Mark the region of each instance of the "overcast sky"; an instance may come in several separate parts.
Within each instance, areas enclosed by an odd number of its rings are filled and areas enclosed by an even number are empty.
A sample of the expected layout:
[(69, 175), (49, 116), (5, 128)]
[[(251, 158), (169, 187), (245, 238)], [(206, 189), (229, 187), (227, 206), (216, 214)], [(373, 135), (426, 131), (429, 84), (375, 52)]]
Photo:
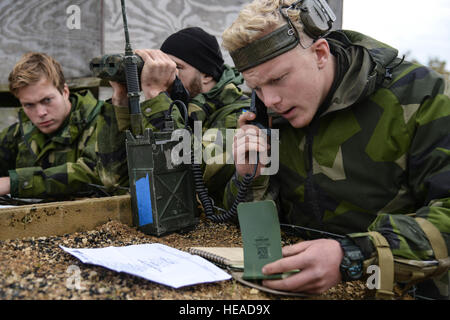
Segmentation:
[(423, 64), (427, 64), (429, 58), (437, 57), (441, 60), (446, 61), (446, 69), (450, 71), (450, 0), (445, 0), (343, 0), (343, 29), (355, 30), (369, 35), (398, 49), (400, 55), (410, 52), (407, 57), (416, 59)]

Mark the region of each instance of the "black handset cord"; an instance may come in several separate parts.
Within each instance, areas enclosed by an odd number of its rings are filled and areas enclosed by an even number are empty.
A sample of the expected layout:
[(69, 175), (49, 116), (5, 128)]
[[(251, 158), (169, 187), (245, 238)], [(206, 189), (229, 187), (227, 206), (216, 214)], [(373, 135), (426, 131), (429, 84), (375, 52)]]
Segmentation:
[[(227, 211), (221, 208), (214, 206), (213, 201), (209, 196), (208, 191), (204, 183), (201, 170), (199, 164), (192, 164), (192, 170), (194, 175), (195, 187), (205, 211), (206, 218), (214, 222), (220, 223), (225, 222), (233, 218), (237, 215), (237, 207), (240, 203), (244, 201), (249, 187), (253, 180), (256, 174), (259, 160), (259, 153), (257, 156), (257, 163), (254, 170), (253, 174), (247, 174), (244, 176), (239, 188), (238, 193), (230, 209)], [(214, 208), (225, 212), (220, 214), (214, 214)]]
[[(257, 158), (255, 168), (253, 174), (247, 174), (244, 176), (239, 188), (238, 193), (231, 207), (228, 211), (214, 205), (214, 201), (209, 195), (208, 190), (203, 181), (203, 175), (200, 164), (195, 163), (194, 154), (193, 150), (191, 150), (191, 167), (195, 185), (195, 189), (198, 195), (200, 201), (204, 209), (206, 218), (217, 223), (225, 222), (231, 219), (237, 215), (237, 206), (244, 201), (249, 187), (256, 175), (259, 159), (259, 153), (257, 153)], [(171, 113), (174, 105), (177, 105), (178, 109), (182, 108), (184, 112), (185, 129), (192, 131), (188, 125), (188, 112), (185, 104), (180, 99), (172, 102), (166, 115), (166, 120), (170, 120)], [(225, 212), (220, 214), (215, 214), (213, 209), (215, 209)]]
[[(183, 101), (179, 100), (174, 100), (170, 105), (168, 111), (165, 115), (165, 120), (168, 121), (173, 120), (171, 117), (173, 106), (176, 105), (181, 113), (184, 115), (185, 129), (191, 132), (191, 130), (189, 126), (188, 117), (188, 111), (186, 106)], [(181, 110), (180, 108), (181, 106)]]
[[(231, 207), (228, 211), (223, 210), (223, 209), (216, 207), (215, 208), (222, 211), (226, 211), (223, 213), (214, 215), (212, 209), (209, 211), (210, 213), (206, 215), (209, 220), (216, 222), (224, 222), (231, 219), (237, 215), (237, 207), (239, 203), (244, 202), (249, 188), (252, 182), (256, 175), (259, 162), (259, 152), (257, 152), (256, 164), (254, 170), (252, 174), (247, 174), (244, 176), (235, 199)], [(255, 124), (260, 128), (263, 129), (259, 124)], [(270, 134), (270, 128), (269, 130), (269, 136)], [(200, 181), (203, 183), (203, 180)]]

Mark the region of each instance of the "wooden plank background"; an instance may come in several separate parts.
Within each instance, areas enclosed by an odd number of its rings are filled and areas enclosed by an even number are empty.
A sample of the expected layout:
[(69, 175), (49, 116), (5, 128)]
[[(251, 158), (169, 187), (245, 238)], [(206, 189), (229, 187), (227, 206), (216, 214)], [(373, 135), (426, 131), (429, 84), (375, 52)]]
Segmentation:
[[(0, 76), (0, 103), (8, 101), (5, 105), (10, 106), (9, 100), (12, 96), (4, 92), (7, 88), (7, 78), (14, 65), (26, 51), (41, 51), (49, 54), (59, 61), (68, 80), (90, 77), (89, 62), (93, 57), (107, 53), (124, 53), (124, 36), (120, 0), (0, 0), (0, 7)], [(169, 35), (185, 27), (198, 26), (217, 37), (220, 45), (222, 32), (234, 21), (242, 7), (251, 0), (127, 0), (126, 5), (130, 36), (133, 49), (146, 48), (158, 48)], [(69, 29), (66, 24), (71, 15), (65, 11), (71, 4), (80, 7), (80, 29)], [(328, 0), (338, 19), (335, 24), (336, 29), (342, 25), (342, 0)], [(0, 130), (10, 122), (11, 117), (1, 117), (0, 122)], [(222, 50), (226, 64), (232, 64), (231, 59), (226, 51)], [(105, 98), (100, 89), (100, 97)]]
[[(0, 84), (7, 84), (7, 76), (22, 54), (28, 51), (43, 51), (55, 57), (62, 64), (66, 78), (91, 77), (88, 65), (91, 58), (100, 54), (124, 52), (124, 36), (120, 6), (120, 0), (0, 0), (0, 57), (2, 62), (0, 66)], [(249, 0), (128, 0), (126, 2), (130, 36), (133, 48), (158, 48), (167, 36), (176, 31), (189, 26), (199, 26), (217, 37), (220, 44), (222, 31), (232, 23), (240, 10)], [(65, 10), (71, 5), (76, 5), (80, 8), (81, 18), (80, 29), (68, 29), (67, 24), (70, 15)], [(342, 0), (330, 0), (333, 9), (342, 8)], [(336, 25), (341, 25), (340, 20)]]
[[(154, 0), (150, 1), (127, 1), (127, 11), (129, 26), (130, 37), (133, 48), (159, 48), (162, 43), (170, 34), (186, 27), (197, 26), (214, 35), (218, 38), (219, 43), (221, 43), (221, 35), (224, 29), (231, 24), (238, 14), (241, 8), (248, 1), (244, 0), (231, 0), (226, 1), (216, 0)], [(105, 53), (122, 52), (124, 49), (124, 35), (119, 0), (105, 2), (105, 25)]]
[[(243, 6), (249, 2), (249, 0), (155, 0), (148, 1), (141, 0), (127, 1), (126, 5), (130, 37), (133, 49), (144, 48), (159, 48), (163, 41), (171, 34), (186, 27), (198, 26), (217, 37), (219, 44), (222, 43), (221, 36), (224, 30), (235, 20)], [(105, 53), (115, 53), (124, 51), (124, 35), (120, 4), (120, 0), (104, 1), (104, 11)], [(338, 19), (334, 26), (339, 28), (342, 24), (342, 0), (328, 0)], [(233, 64), (226, 50), (222, 49), (226, 64)]]
[[(14, 65), (25, 52), (32, 51), (42, 51), (51, 55), (61, 63), (65, 74), (67, 78), (85, 77), (90, 74), (88, 63), (92, 56), (101, 54), (102, 48), (102, 34), (101, 7), (102, 1), (91, 0), (0, 0), (0, 57), (2, 62), (0, 66), (0, 83), (7, 84), (7, 78)], [(70, 5), (77, 5), (80, 9), (80, 29), (69, 29), (66, 24), (70, 15), (65, 12)]]

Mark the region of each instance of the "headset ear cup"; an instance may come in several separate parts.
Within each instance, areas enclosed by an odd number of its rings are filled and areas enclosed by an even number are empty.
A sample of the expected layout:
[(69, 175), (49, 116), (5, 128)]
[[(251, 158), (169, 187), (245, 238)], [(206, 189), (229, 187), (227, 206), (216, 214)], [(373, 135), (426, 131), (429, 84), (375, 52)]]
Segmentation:
[(317, 39), (326, 34), (331, 28), (331, 24), (332, 22), (323, 11), (321, 6), (314, 0), (306, 0), (301, 3), (300, 9), (300, 18), (303, 25), (305, 31), (308, 35), (314, 39)]

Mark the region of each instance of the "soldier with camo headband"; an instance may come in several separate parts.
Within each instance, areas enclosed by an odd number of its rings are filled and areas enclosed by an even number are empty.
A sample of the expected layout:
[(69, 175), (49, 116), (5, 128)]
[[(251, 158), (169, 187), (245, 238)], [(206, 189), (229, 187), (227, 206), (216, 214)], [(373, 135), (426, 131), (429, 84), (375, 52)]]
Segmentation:
[[(281, 1), (277, 0), (255, 0), (242, 9), (237, 19), (223, 34), (223, 45), (230, 53), (238, 70), (242, 72), (247, 84), (270, 110), (276, 113), (271, 126), (279, 131), (279, 172), (273, 176), (261, 175), (255, 179), (247, 200), (275, 199), (282, 222), (345, 235), (342, 240), (314, 239), (283, 248), (283, 258), (265, 266), (262, 271), (268, 275), (297, 269), (302, 270), (284, 279), (264, 281), (264, 285), (275, 289), (316, 293), (324, 292), (341, 281), (363, 279), (370, 264), (379, 266), (381, 279), (378, 284), (377, 297), (391, 299), (394, 282), (406, 285), (405, 289), (417, 283), (422, 295), (438, 298), (448, 297), (448, 286), (450, 233), (450, 99), (445, 94), (445, 83), (441, 76), (429, 68), (400, 59), (396, 49), (360, 33), (346, 30), (330, 31), (333, 15), (322, 0)], [(250, 151), (267, 150), (266, 139), (258, 139), (258, 143), (248, 144), (244, 138), (251, 134), (259, 136), (257, 127), (249, 123), (255, 116), (251, 113), (244, 113), (239, 120), (241, 132), (237, 134), (234, 145), (235, 161)], [(236, 162), (236, 174), (227, 187), (226, 194), (228, 204), (232, 203), (243, 175), (252, 173), (254, 165)]]

